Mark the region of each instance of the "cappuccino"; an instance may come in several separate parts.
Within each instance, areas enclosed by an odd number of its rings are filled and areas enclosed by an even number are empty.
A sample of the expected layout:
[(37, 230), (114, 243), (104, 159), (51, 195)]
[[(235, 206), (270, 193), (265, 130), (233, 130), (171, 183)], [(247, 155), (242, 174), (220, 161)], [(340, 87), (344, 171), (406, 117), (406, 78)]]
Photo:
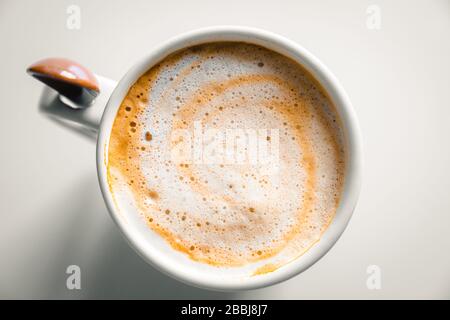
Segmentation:
[(119, 108), (111, 131), (107, 155), (107, 167), (109, 188), (116, 201), (124, 201), (122, 195), (127, 194), (149, 228), (148, 232), (155, 232), (173, 248), (194, 261), (218, 267), (238, 267), (255, 264), (254, 275), (270, 272), (300, 256), (318, 241), (332, 220), (338, 207), (344, 181), (345, 157), (342, 126), (331, 101), (317, 81), (300, 65), (289, 58), (260, 46), (238, 42), (217, 42), (190, 47), (169, 55), (141, 76), (129, 90)]

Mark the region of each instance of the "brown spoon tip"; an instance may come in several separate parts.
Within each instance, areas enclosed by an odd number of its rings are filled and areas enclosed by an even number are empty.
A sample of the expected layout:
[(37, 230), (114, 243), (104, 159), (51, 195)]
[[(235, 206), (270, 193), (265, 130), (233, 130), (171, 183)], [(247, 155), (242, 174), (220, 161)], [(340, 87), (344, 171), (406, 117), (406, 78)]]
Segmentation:
[(90, 94), (97, 96), (100, 91), (99, 84), (94, 74), (86, 68), (78, 63), (77, 62), (62, 58), (47, 58), (34, 63), (26, 69), (28, 73), (42, 82), (48, 84), (44, 79), (50, 79), (54, 82), (61, 82), (65, 85), (71, 85), (83, 88), (89, 90)]

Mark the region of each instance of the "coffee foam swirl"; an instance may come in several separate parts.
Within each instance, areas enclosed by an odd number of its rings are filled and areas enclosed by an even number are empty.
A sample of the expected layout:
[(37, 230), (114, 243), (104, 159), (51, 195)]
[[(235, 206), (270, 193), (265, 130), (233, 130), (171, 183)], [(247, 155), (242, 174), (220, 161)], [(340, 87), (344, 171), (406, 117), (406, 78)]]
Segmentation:
[[(297, 63), (279, 54), (259, 46), (241, 43), (214, 43), (189, 48), (168, 56), (138, 79), (130, 89), (119, 109), (111, 133), (108, 154), (108, 180), (112, 194), (129, 193), (132, 201), (151, 229), (162, 237), (175, 249), (187, 255), (193, 260), (215, 266), (241, 266), (264, 261), (271, 263), (254, 272), (258, 274), (272, 270), (301, 255), (318, 240), (334, 216), (340, 198), (344, 175), (344, 156), (342, 130), (332, 104), (318, 83)], [(208, 163), (193, 161), (175, 161), (171, 153), (183, 140), (176, 132), (194, 132), (196, 124), (222, 132), (229, 130), (246, 136), (247, 129), (257, 129), (265, 135), (257, 137), (258, 143), (264, 141), (269, 149), (277, 147), (277, 156), (264, 163), (232, 163), (223, 161)]]

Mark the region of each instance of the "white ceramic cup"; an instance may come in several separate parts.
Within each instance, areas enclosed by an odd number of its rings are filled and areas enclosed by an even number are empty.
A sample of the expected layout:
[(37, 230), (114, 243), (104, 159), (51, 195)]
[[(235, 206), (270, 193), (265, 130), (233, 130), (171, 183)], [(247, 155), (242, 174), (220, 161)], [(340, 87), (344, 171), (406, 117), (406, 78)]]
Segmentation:
[[(99, 182), (105, 202), (113, 219), (131, 246), (150, 264), (172, 277), (189, 284), (200, 287), (219, 290), (229, 290), (252, 289), (271, 285), (288, 279), (302, 272), (316, 262), (333, 246), (345, 229), (356, 205), (361, 183), (362, 155), (361, 137), (356, 115), (346, 94), (337, 80), (325, 66), (309, 52), (294, 42), (273, 33), (248, 27), (218, 26), (192, 31), (173, 38), (153, 50), (133, 66), (129, 72), (117, 83), (99, 76), (94, 76), (98, 81), (100, 94), (88, 108), (75, 110), (72, 102), (62, 99), (67, 104), (72, 104), (72, 109), (60, 102), (55, 105), (54, 100), (45, 97), (41, 99), (41, 109), (61, 121), (69, 121), (79, 129), (90, 129), (93, 135), (97, 137), (97, 167)], [(343, 193), (335, 216), (319, 241), (300, 257), (270, 273), (254, 276), (240, 276), (238, 272), (230, 274), (218, 267), (202, 266), (198, 263), (190, 261), (180, 253), (173, 249), (148, 228), (143, 221), (136, 220), (136, 213), (120, 212), (116, 207), (108, 186), (106, 168), (110, 134), (117, 111), (128, 90), (142, 74), (170, 53), (189, 46), (216, 41), (238, 41), (256, 44), (280, 53), (298, 62), (314, 76), (328, 93), (333, 102), (342, 121), (345, 140), (346, 158), (346, 169)], [(79, 70), (71, 75), (69, 67), (55, 80), (69, 83), (76, 77), (86, 78), (87, 70)], [(76, 82), (75, 86), (84, 86), (84, 82)]]

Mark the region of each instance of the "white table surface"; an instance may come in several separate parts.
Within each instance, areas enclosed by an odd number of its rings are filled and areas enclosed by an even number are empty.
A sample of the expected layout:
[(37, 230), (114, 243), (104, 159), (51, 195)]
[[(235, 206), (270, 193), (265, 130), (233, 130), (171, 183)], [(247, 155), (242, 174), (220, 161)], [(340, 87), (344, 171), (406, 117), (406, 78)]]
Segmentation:
[[(268, 298), (272, 299), (337, 298), (377, 299), (384, 298), (450, 298), (450, 1), (383, 1), (379, 0), (317, 1), (210, 0), (98, 1), (8, 1), (0, 0), (0, 125), (1, 160), (0, 173), (0, 298), (59, 298), (68, 299), (91, 298)], [(61, 128), (38, 112), (37, 105), (43, 86), (24, 73), (26, 67), (37, 59), (52, 56), (69, 57), (112, 79), (119, 79), (135, 61), (161, 42), (184, 31), (217, 24), (249, 25), (276, 32), (300, 43), (325, 63), (341, 81), (353, 102), (363, 131), (365, 160), (363, 189), (354, 215), (346, 231), (332, 250), (309, 270), (287, 282), (264, 289), (234, 293), (219, 293), (193, 288), (166, 277), (146, 264), (126, 243), (108, 215), (97, 183), (95, 163), (95, 145), (87, 139)], [(82, 290), (67, 290), (65, 268), (72, 264), (80, 265), (82, 275)], [(71, 30), (66, 27), (67, 8), (72, 3), (81, 8), (81, 30)], [(381, 290), (369, 290), (366, 285), (368, 265), (378, 265), (381, 271)], [(366, 24), (368, 5), (377, 5), (381, 10), (381, 30), (370, 30)]]

